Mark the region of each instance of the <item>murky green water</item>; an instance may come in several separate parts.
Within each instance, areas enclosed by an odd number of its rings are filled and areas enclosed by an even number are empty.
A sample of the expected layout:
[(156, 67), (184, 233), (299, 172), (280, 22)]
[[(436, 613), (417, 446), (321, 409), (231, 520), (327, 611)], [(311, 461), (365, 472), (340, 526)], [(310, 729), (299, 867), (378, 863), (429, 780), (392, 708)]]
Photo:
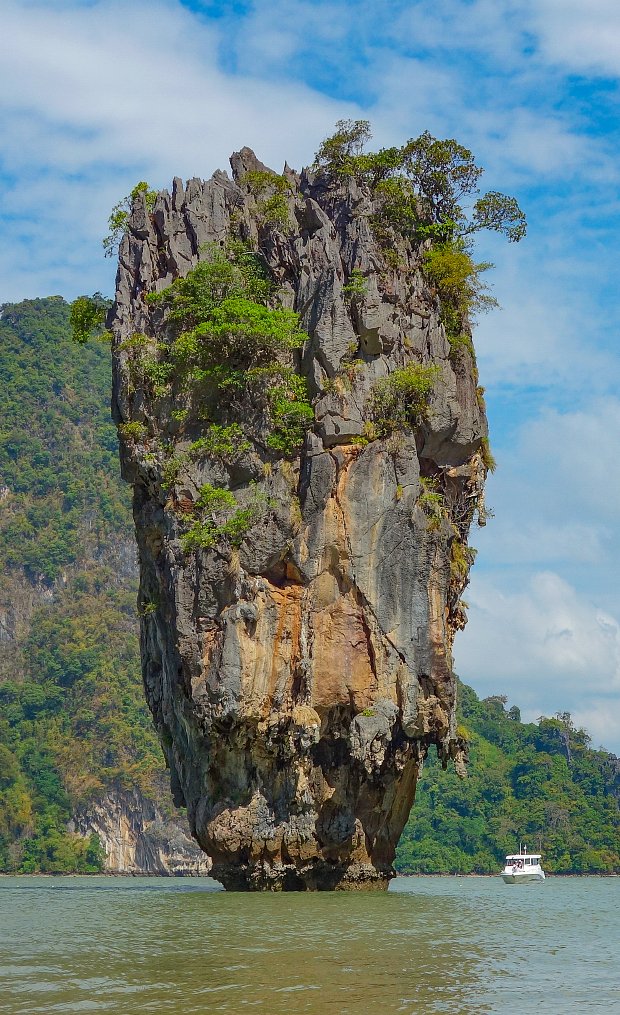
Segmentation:
[(225, 893), (210, 879), (154, 879), (0, 878), (0, 1012), (15, 1015), (91, 1012), (191, 1015), (215, 1012), (298, 1013), (373, 1013), (515, 1013), (620, 1012), (620, 879), (550, 879), (542, 886), (507, 887), (494, 878), (398, 879), (387, 894), (253, 895)]

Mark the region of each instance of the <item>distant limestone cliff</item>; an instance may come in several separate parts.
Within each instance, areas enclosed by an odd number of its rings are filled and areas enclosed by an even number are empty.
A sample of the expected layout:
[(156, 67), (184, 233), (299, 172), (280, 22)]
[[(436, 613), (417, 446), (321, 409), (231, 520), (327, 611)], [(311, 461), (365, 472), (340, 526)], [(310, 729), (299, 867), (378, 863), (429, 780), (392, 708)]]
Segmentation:
[[(210, 861), (188, 835), (183, 816), (165, 814), (155, 801), (146, 797), (138, 787), (126, 788), (112, 785), (107, 791), (77, 808), (69, 825), (70, 831), (85, 837), (96, 835), (105, 856), (103, 871), (110, 874), (176, 876), (203, 876), (210, 873)], [(160, 792), (162, 800), (166, 800), (166, 789), (160, 776), (152, 779)]]
[(213, 862), (213, 873), (227, 888), (255, 890), (360, 889), (387, 886), (399, 837), (410, 812), (421, 763), (433, 743), (443, 761), (464, 764), (464, 742), (457, 736), (451, 650), (454, 633), (466, 623), (461, 597), (473, 557), (466, 540), (476, 511), (482, 514), (487, 426), (470, 340), (448, 341), (436, 290), (422, 268), (428, 242), (377, 229), (378, 200), (367, 186), (350, 177), (333, 181), (312, 171), (273, 173), (245, 148), (231, 158), (232, 178), (218, 170), (210, 180), (174, 181), (172, 193), (137, 193), (121, 245), (115, 304), (108, 321), (114, 335), (114, 415), (120, 429), (123, 477), (132, 484), (140, 569), (141, 652), (147, 698), (168, 763), (175, 802), (186, 807), (192, 833)]

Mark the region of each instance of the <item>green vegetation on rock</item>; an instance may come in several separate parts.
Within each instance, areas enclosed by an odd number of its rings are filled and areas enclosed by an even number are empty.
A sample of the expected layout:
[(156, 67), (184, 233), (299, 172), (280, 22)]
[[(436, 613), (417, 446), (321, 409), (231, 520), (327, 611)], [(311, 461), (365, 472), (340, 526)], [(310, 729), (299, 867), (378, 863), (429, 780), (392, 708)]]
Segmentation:
[(496, 305), (479, 276), (493, 265), (475, 262), (472, 257), (472, 237), (481, 230), (497, 231), (513, 242), (519, 242), (526, 234), (526, 219), (515, 198), (493, 191), (479, 196), (479, 183), (484, 171), (476, 163), (472, 152), (453, 139), (436, 139), (427, 131), (403, 145), (371, 152), (365, 150), (372, 137), (369, 121), (340, 120), (336, 125), (335, 133), (323, 141), (315, 157), (314, 171), (336, 184), (352, 178), (370, 189), (376, 208), (373, 218), (375, 233), (382, 246), (388, 267), (398, 268), (399, 264), (395, 240), (402, 239), (422, 246), (422, 266), (437, 295), (446, 332), (455, 349), (463, 347), (462, 336), (468, 336), (471, 317)]
[(230, 490), (216, 487), (211, 484), (205, 484), (200, 489), (190, 516), (192, 520), (190, 526), (180, 539), (185, 552), (200, 548), (208, 549), (224, 541), (234, 547), (238, 547), (247, 533), (265, 512), (266, 502), (257, 491), (252, 491), (252, 495), (248, 503), (242, 507), (235, 496)]
[(254, 170), (246, 172), (240, 181), (241, 185), (245, 185), (258, 199), (257, 207), (259, 220), (262, 224), (273, 225), (285, 231), (290, 225), (290, 216), (286, 198), (292, 191), (291, 181), (285, 176), (269, 171)]
[(412, 363), (391, 373), (374, 384), (371, 394), (371, 409), (374, 432), (377, 437), (386, 437), (398, 430), (417, 429), (427, 418), (434, 386), (440, 375), (440, 368), (434, 365), (424, 365)]
[[(244, 430), (253, 415), (264, 414), (271, 424), (264, 445), (283, 458), (296, 454), (314, 417), (305, 380), (296, 370), (292, 357), (307, 338), (299, 324), (299, 314), (279, 304), (276, 290), (260, 257), (233, 240), (223, 249), (211, 245), (204, 252), (204, 258), (183, 278), (178, 279), (168, 288), (147, 298), (150, 306), (164, 310), (171, 332), (169, 342), (160, 342), (153, 353), (146, 352), (141, 335), (132, 345), (139, 371), (155, 385), (155, 395), (173, 393), (178, 403), (188, 399), (182, 418), (186, 420), (191, 404), (199, 404), (203, 421), (207, 413), (221, 433), (235, 431), (237, 448), (244, 439)], [(207, 440), (200, 450), (211, 456)]]
[(147, 211), (152, 211), (158, 193), (151, 189), (146, 181), (141, 181), (135, 185), (130, 194), (124, 198), (114, 206), (108, 220), (109, 233), (102, 241), (105, 257), (115, 256), (125, 231), (129, 215), (136, 200), (143, 195)]

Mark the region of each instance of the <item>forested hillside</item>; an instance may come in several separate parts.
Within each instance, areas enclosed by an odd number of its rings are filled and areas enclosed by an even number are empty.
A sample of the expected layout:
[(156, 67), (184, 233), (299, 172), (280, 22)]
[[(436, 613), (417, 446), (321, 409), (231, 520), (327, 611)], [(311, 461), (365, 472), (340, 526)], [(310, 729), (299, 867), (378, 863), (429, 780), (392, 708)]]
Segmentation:
[[(102, 854), (95, 838), (83, 840), (66, 829), (75, 809), (112, 786), (139, 787), (162, 802), (162, 761), (141, 688), (136, 625), (136, 570), (128, 491), (119, 478), (115, 429), (109, 418), (110, 363), (108, 346), (94, 342), (79, 348), (68, 339), (68, 307), (59, 296), (2, 307), (0, 323), (0, 871), (99, 871)], [(517, 709), (506, 710), (500, 697), (479, 701), (471, 689), (461, 686), (461, 721), (470, 741), (469, 779), (462, 781), (430, 759), (419, 784), (417, 800), (397, 853), (399, 869), (408, 872), (492, 871), (521, 838), (533, 849), (541, 842), (548, 870), (588, 872), (620, 870), (619, 812), (620, 762), (604, 752), (590, 750), (586, 733), (573, 728), (567, 716), (521, 725)]]
[(136, 572), (128, 492), (119, 476), (115, 430), (109, 415), (110, 352), (103, 344), (76, 347), (68, 338), (68, 306), (59, 296), (3, 307), (0, 319), (0, 861), (0, 870), (99, 870), (103, 857), (94, 837), (85, 841), (67, 831), (67, 823), (78, 806), (110, 785), (143, 785), (148, 792), (163, 764), (141, 691), (135, 611)]
[(506, 711), (506, 698), (496, 696), (480, 701), (472, 689), (460, 683), (459, 692), (461, 728), (470, 741), (469, 777), (462, 781), (451, 770), (444, 771), (434, 758), (429, 758), (419, 783), (416, 802), (397, 851), (397, 867), (404, 873), (486, 872), (496, 870), (506, 853), (516, 851), (520, 841), (543, 852), (545, 870), (561, 873), (620, 873), (620, 760), (605, 751), (591, 749), (587, 732), (574, 726), (568, 713), (523, 725), (516, 705)]

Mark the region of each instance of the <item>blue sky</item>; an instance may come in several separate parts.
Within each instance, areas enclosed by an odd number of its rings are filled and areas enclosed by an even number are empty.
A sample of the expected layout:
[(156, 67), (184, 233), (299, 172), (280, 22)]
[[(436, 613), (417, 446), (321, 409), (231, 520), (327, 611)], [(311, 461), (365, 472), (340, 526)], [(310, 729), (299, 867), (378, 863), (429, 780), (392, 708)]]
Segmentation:
[(428, 129), (438, 137), (454, 137), (472, 149), (486, 170), (483, 186), (516, 195), (530, 220), (528, 238), (516, 247), (491, 236), (479, 242), (478, 254), (496, 263), (491, 281), (502, 308), (482, 318), (476, 330), (481, 382), (486, 388), (497, 473), (489, 481), (488, 499), (497, 517), (471, 537), (479, 552), (469, 589), (470, 623), (455, 644), (456, 669), (481, 694), (506, 693), (527, 718), (569, 709), (595, 741), (620, 753), (620, 613), (618, 507), (620, 500), (620, 381), (618, 265), (620, 261), (619, 130), (620, 21), (615, 0), (359, 0), (229, 0), (148, 0), (4, 0), (0, 46), (0, 221), (0, 301), (58, 293), (69, 299), (80, 293), (113, 290), (114, 264), (102, 258), (101, 241), (111, 206), (140, 179), (165, 188), (174, 175), (203, 177), (226, 165), (229, 153), (247, 143), (272, 167), (307, 164), (338, 117), (370, 118), (378, 145), (399, 143)]

